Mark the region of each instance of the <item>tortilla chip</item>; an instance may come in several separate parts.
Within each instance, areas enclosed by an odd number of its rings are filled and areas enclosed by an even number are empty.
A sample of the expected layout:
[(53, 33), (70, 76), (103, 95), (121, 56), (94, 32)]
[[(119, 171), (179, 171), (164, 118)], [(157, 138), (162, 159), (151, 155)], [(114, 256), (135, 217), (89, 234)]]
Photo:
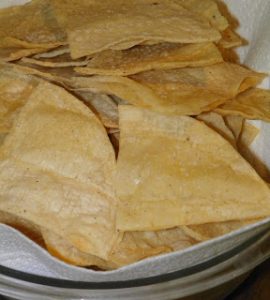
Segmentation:
[(0, 60), (3, 61), (12, 61), (22, 58), (20, 57), (24, 57), (29, 56), (34, 54), (39, 53), (42, 51), (44, 51), (47, 49), (40, 48), (22, 49), (21, 49), (17, 46), (9, 46), (9, 48), (1, 48), (1, 44), (0, 47)]
[[(96, 94), (90, 92), (76, 91), (74, 94), (81, 100), (90, 107), (92, 111), (96, 113), (104, 125), (109, 128), (118, 128), (118, 113), (117, 104), (111, 98), (106, 95)], [(52, 68), (50, 71), (46, 69), (46, 67), (37, 66), (23, 63), (21, 64), (12, 65), (14, 69), (18, 72), (27, 74), (35, 75), (41, 78), (61, 85), (67, 89), (71, 89), (72, 82), (70, 79), (74, 74), (73, 68), (68, 67), (64, 69), (62, 68)]]
[(133, 232), (128, 232), (124, 233), (123, 239), (118, 246), (115, 247), (112, 252), (110, 257), (110, 261), (118, 267), (124, 266), (145, 258), (152, 256), (163, 254), (168, 252), (181, 250), (191, 246), (197, 243), (197, 241), (186, 234), (184, 232), (181, 228), (177, 227), (172, 229), (157, 231)]
[(87, 67), (81, 68), (75, 68), (75, 71), (82, 74), (115, 75), (125, 76), (154, 69), (167, 69), (191, 67), (195, 67), (215, 64), (223, 61), (222, 57), (217, 47), (213, 43), (193, 44), (177, 44), (163, 43), (151, 46), (138, 46), (127, 50), (119, 51), (107, 50), (98, 54), (88, 63)]
[(28, 64), (24, 63), (20, 61), (13, 65), (15, 69), (28, 75), (35, 75), (35, 76), (52, 82), (62, 86), (66, 88), (67, 90), (72, 85), (72, 81), (71, 79), (75, 74), (75, 73), (72, 67), (60, 68), (50, 68), (50, 69), (36, 65)]
[(235, 148), (236, 148), (236, 145), (235, 138), (232, 132), (228, 127), (225, 122), (222, 116), (214, 112), (209, 112), (207, 113), (203, 113), (196, 117), (198, 120), (202, 121), (208, 126), (217, 132), (224, 138)]
[(17, 113), (20, 109), (25, 103), (37, 85), (39, 80), (18, 71), (8, 64), (0, 64), (0, 133), (4, 134), (9, 132), (11, 128), (14, 119)]
[(78, 61), (80, 60), (74, 61), (69, 61), (61, 62), (45, 61), (37, 60), (30, 58), (23, 58), (21, 62), (26, 63), (43, 67), (50, 68), (61, 68), (85, 66), (87, 65), (88, 61), (84, 60)]
[(52, 11), (49, 0), (35, 0), (22, 6), (14, 6), (6, 8), (0, 10), (0, 59), (8, 60), (15, 60), (28, 55), (34, 54), (39, 52), (43, 52), (47, 49), (55, 48), (66, 43), (66, 36), (63, 30), (59, 26)]
[(243, 128), (238, 143), (238, 149), (241, 154), (253, 167), (257, 172), (264, 180), (269, 181), (270, 179), (270, 171), (265, 164), (256, 154), (250, 147), (250, 146), (259, 133), (259, 129), (246, 121), (245, 121), (243, 125)]
[(70, 54), (70, 51), (69, 46), (61, 46), (57, 48), (46, 52), (37, 54), (33, 56), (33, 58), (38, 59), (49, 58), (53, 58), (64, 55), (65, 54)]
[(2, 223), (10, 226), (16, 229), (38, 244), (43, 247), (45, 246), (41, 233), (40, 229), (38, 226), (31, 222), (20, 217), (20, 218), (10, 213), (0, 211), (0, 223)]
[(264, 121), (270, 122), (270, 90), (265, 90), (255, 88), (257, 89), (251, 89), (237, 96), (236, 98), (226, 102), (225, 104), (215, 110), (221, 114), (226, 116), (229, 115), (233, 115), (240, 116), (247, 119), (263, 120)]
[(112, 183), (115, 172), (115, 161), (114, 152), (105, 130), (100, 122), (90, 110), (78, 100), (61, 88), (42, 81), (34, 91), (18, 116), (10, 133), (6, 138), (2, 147), (2, 159), (0, 163), (0, 210), (12, 213), (24, 218), (61, 236), (81, 251), (106, 258), (117, 236), (115, 229), (115, 214), (116, 200)]
[(130, 76), (129, 78), (118, 76), (107, 76), (79, 77), (73, 78), (73, 86), (79, 89), (115, 95), (125, 100), (134, 105), (152, 109), (156, 111), (185, 115), (197, 115), (202, 112), (211, 110), (233, 97), (242, 91), (261, 82), (265, 75), (257, 73), (237, 65), (226, 63), (215, 64), (217, 65), (195, 68), (188, 68), (168, 70), (157, 70), (149, 71)]
[(186, 8), (192, 11), (201, 15), (207, 19), (213, 27), (220, 31), (222, 31), (226, 29), (229, 25), (227, 19), (222, 15), (216, 2), (212, 0), (202, 0), (204, 1), (198, 0), (175, 0), (178, 2)]
[(224, 120), (227, 126), (232, 132), (235, 138), (236, 143), (237, 143), (242, 132), (244, 123), (244, 119), (242, 117), (234, 116), (226, 116), (225, 115)]
[(41, 232), (46, 245), (47, 249), (50, 253), (52, 255), (67, 263), (79, 266), (96, 266), (102, 269), (106, 270), (111, 269), (117, 266), (110, 265), (104, 260), (98, 257), (81, 251), (76, 248), (71, 244), (60, 236), (51, 231), (45, 229)]
[(226, 49), (221, 47), (219, 47), (219, 49), (223, 57), (224, 61), (237, 64), (240, 64), (240, 59), (237, 52), (236, 52), (234, 48), (230, 48)]
[(158, 1), (146, 0), (126, 1), (122, 0), (86, 1), (83, 0), (61, 1), (54, 0), (53, 3), (59, 22), (67, 32), (72, 58), (78, 58), (84, 56), (91, 55), (105, 50), (114, 48), (117, 44), (117, 50), (128, 49), (145, 41), (181, 43), (199, 43), (219, 40), (220, 36), (219, 32), (211, 27), (205, 19), (185, 9), (177, 3), (167, 0)]
[(241, 133), (240, 142), (247, 147), (248, 147), (253, 143), (255, 139), (258, 135), (260, 131), (261, 130), (251, 124), (246, 121), (245, 121), (243, 125), (243, 128)]
[(183, 226), (183, 231), (195, 239), (199, 241), (204, 241), (215, 238), (220, 236), (225, 235), (231, 232), (260, 221), (262, 220), (260, 219), (253, 219), (251, 220), (237, 221), (233, 221), (221, 223), (215, 223), (199, 225), (185, 226)]
[(223, 48), (228, 49), (238, 47), (242, 45), (243, 43), (243, 39), (236, 33), (230, 28), (227, 28), (226, 30), (222, 32), (222, 38), (219, 42), (218, 45)]
[(124, 233), (123, 239), (118, 242), (113, 249), (107, 261), (105, 261), (99, 258), (80, 251), (71, 245), (66, 241), (55, 235), (51, 232), (43, 232), (43, 236), (49, 251), (53, 255), (71, 264), (82, 266), (96, 266), (105, 270), (118, 268), (135, 262), (149, 257), (183, 249), (191, 246), (197, 243), (197, 241), (186, 234), (180, 227), (167, 230), (152, 232), (130, 232)]
[(75, 93), (86, 105), (90, 107), (93, 112), (97, 115), (105, 127), (110, 128), (118, 128), (118, 107), (116, 103), (108, 96), (103, 94), (96, 94), (89, 92), (75, 92)]
[(235, 29), (239, 27), (240, 25), (239, 21), (236, 16), (232, 13), (230, 9), (230, 4), (229, 6), (221, 0), (215, 0), (216, 3), (221, 14), (226, 18), (228, 22), (230, 27), (233, 29)]
[(168, 116), (131, 106), (121, 106), (119, 110), (120, 116), (120, 150), (117, 165), (117, 172), (115, 183), (118, 197), (120, 201), (117, 213), (117, 228), (122, 231), (160, 230), (183, 225), (190, 225), (258, 218), (270, 215), (270, 191), (268, 187), (252, 168), (231, 145), (218, 134), (207, 126), (193, 118), (182, 116)]

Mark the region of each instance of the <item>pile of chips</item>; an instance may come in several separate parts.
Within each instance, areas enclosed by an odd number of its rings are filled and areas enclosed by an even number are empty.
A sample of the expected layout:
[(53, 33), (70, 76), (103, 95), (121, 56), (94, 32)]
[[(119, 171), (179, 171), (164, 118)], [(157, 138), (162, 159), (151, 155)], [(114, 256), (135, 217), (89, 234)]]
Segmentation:
[(227, 233), (270, 216), (269, 170), (248, 148), (260, 132), (246, 120), (270, 121), (270, 91), (255, 87), (267, 76), (240, 65), (234, 50), (244, 42), (235, 32), (236, 25), (223, 4), (214, 0), (33, 0), (27, 5), (0, 9), (0, 221), (18, 229), (47, 249), (53, 255), (69, 263), (80, 266), (93, 266), (106, 270), (114, 269), (148, 257), (182, 249)]

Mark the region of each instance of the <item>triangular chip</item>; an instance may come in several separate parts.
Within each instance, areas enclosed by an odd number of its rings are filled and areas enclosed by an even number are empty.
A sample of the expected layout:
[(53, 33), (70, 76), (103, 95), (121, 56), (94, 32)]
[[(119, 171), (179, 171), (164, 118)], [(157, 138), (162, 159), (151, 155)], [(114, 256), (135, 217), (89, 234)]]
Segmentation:
[[(118, 128), (118, 113), (117, 104), (111, 98), (106, 95), (100, 94), (95, 94), (88, 91), (82, 92), (76, 90), (75, 95), (81, 100), (89, 106), (98, 116), (104, 125), (109, 128)], [(10, 65), (11, 70), (13, 67), (13, 72), (16, 72), (27, 78), (27, 77), (24, 73), (28, 75), (31, 74), (52, 82), (54, 82), (63, 86), (67, 89), (70, 89), (72, 85), (72, 81), (70, 79), (74, 74), (73, 69), (69, 67), (65, 68), (53, 68), (49, 70), (45, 67), (29, 64), (22, 63), (14, 65)], [(11, 89), (13, 87), (12, 80), (9, 84)], [(30, 78), (34, 79), (32, 76), (27, 76)], [(1, 122), (0, 124), (0, 133), (1, 131)], [(38, 79), (35, 80), (38, 81)]]
[(47, 50), (43, 48), (27, 48), (25, 49), (20, 46), (18, 42), (14, 42), (13, 40), (9, 40), (8, 43), (5, 44), (8, 45), (8, 48), (1, 48), (1, 44), (0, 47), (0, 60), (4, 62), (11, 61), (13, 61), (21, 58), (22, 57), (31, 56), (31, 55), (45, 51)]
[(99, 258), (80, 251), (70, 244), (65, 240), (49, 231), (43, 231), (43, 236), (49, 252), (53, 255), (71, 264), (83, 266), (96, 266), (105, 270), (118, 268), (135, 262), (149, 257), (183, 249), (191, 246), (197, 243), (197, 241), (184, 232), (181, 228), (177, 227), (172, 229), (153, 232), (130, 232), (124, 233), (123, 239), (116, 244), (108, 258), (108, 262)]
[(35, 224), (31, 222), (20, 217), (18, 217), (10, 213), (0, 211), (0, 223), (2, 223), (12, 227), (16, 229), (38, 244), (43, 247), (45, 246), (44, 243), (40, 228)]
[(62, 54), (64, 55), (53, 57), (55, 58), (46, 58), (42, 60), (41, 59), (29, 58), (22, 58), (21, 60), (23, 63), (35, 65), (48, 68), (58, 68), (77, 67), (82, 67), (87, 65), (88, 63), (88, 59), (83, 58), (83, 59), (72, 60), (69, 54)]
[(116, 201), (113, 187), (111, 182), (115, 175), (115, 155), (104, 127), (96, 117), (84, 104), (61, 88), (48, 83), (40, 83), (22, 109), (4, 143), (1, 148), (0, 175), (0, 210), (6, 211), (22, 217), (40, 226), (48, 229), (65, 238), (74, 246), (83, 251), (106, 258), (117, 236), (115, 229), (115, 217)]
[(251, 124), (246, 121), (245, 121), (243, 125), (243, 130), (242, 128), (241, 136), (239, 142), (243, 144), (245, 147), (249, 147), (254, 141), (257, 136), (259, 135), (260, 129)]
[(37, 85), (39, 80), (31, 76), (28, 76), (23, 73), (18, 71), (8, 64), (0, 64), (0, 133), (5, 133), (9, 132), (13, 121), (16, 114), (19, 110), (25, 103)]
[(240, 94), (236, 98), (229, 101), (220, 107), (215, 110), (222, 115), (230, 115), (241, 116), (247, 119), (251, 119), (262, 120), (270, 122), (270, 90), (256, 89), (252, 89)]
[(232, 146), (218, 134), (207, 126), (193, 118), (182, 116), (169, 116), (131, 106), (121, 106), (120, 111), (120, 150), (117, 163), (117, 174), (115, 182), (118, 196), (120, 200), (117, 216), (117, 228), (124, 231), (147, 230), (159, 230), (176, 226), (201, 224), (226, 221), (258, 218), (270, 215), (270, 190), (266, 184)]
[(226, 116), (225, 115), (224, 120), (227, 126), (232, 132), (235, 138), (236, 143), (238, 143), (238, 141), (241, 135), (243, 128), (244, 123), (245, 121), (242, 117), (236, 116)]
[(138, 46), (127, 50), (119, 51), (107, 50), (98, 54), (88, 63), (87, 67), (81, 68), (77, 68), (74, 70), (81, 74), (114, 75), (124, 76), (154, 69), (168, 69), (190, 67), (195, 67), (214, 64), (222, 62), (223, 58), (218, 49), (213, 43), (191, 44), (186, 45), (182, 44), (162, 43), (157, 45), (147, 46)]
[(120, 267), (137, 261), (151, 256), (162, 254), (168, 252), (181, 250), (185, 248), (189, 247), (197, 243), (197, 241), (184, 232), (180, 227), (172, 228), (172, 229), (157, 231), (129, 232), (124, 233), (123, 239), (113, 250), (110, 257), (110, 261)]
[(186, 8), (192, 11), (201, 15), (207, 19), (213, 27), (220, 31), (222, 31), (226, 29), (229, 25), (227, 19), (222, 15), (216, 2), (217, 1), (211, 0), (175, 0), (178, 2)]
[(70, 51), (69, 46), (61, 46), (57, 48), (52, 50), (34, 55), (33, 58), (38, 59), (55, 58), (59, 56), (65, 55), (66, 54), (70, 54)]
[(234, 48), (230, 48), (226, 49), (221, 47), (219, 47), (219, 49), (223, 57), (224, 61), (237, 64), (240, 64), (240, 60), (238, 55)]
[(59, 26), (53, 12), (49, 0), (34, 0), (22, 6), (14, 6), (6, 8), (0, 10), (0, 59), (9, 60), (15, 60), (25, 56), (45, 51), (49, 49), (57, 47), (66, 43), (66, 37), (64, 31)]
[(91, 55), (107, 49), (113, 49), (117, 45), (118, 50), (130, 48), (145, 41), (183, 43), (198, 43), (212, 41), (217, 41), (221, 38), (219, 32), (211, 27), (205, 19), (185, 9), (179, 4), (171, 0), (163, 0), (156, 2), (149, 0), (134, 0), (126, 1), (122, 0), (86, 1), (83, 0), (61, 1), (54, 0), (53, 2), (58, 19), (61, 25), (66, 29), (72, 57), (77, 58), (84, 56)]
[(243, 123), (241, 134), (238, 140), (238, 149), (241, 154), (253, 167), (257, 172), (264, 180), (269, 181), (270, 179), (270, 171), (269, 169), (264, 162), (260, 159), (255, 151), (250, 146), (258, 135), (259, 133), (259, 129), (251, 124), (249, 123), (245, 120)]
[(65, 239), (49, 230), (43, 229), (42, 231), (42, 235), (48, 251), (50, 252), (50, 254), (70, 264), (81, 266), (95, 266), (105, 270), (116, 268), (116, 266), (110, 264), (106, 261), (96, 256), (83, 252), (79, 250), (66, 240)]
[(233, 145), (236, 149), (236, 143), (235, 138), (232, 132), (228, 127), (225, 122), (222, 116), (214, 112), (210, 112), (206, 113), (203, 113), (196, 117), (198, 120), (202, 121), (208, 126), (217, 132)]
[(134, 105), (152, 109), (157, 111), (185, 115), (197, 115), (202, 112), (212, 110), (222, 103), (234, 97), (239, 93), (261, 82), (266, 75), (254, 72), (238, 65), (227, 63), (221, 63), (210, 66), (193, 68), (187, 68), (167, 70), (154, 70), (141, 73), (129, 77), (113, 76), (106, 76), (80, 77), (73, 78), (73, 83), (74, 87), (85, 89), (95, 92), (113, 94), (125, 100)]
[(25, 63), (24, 64), (21, 60), (14, 64), (13, 63), (13, 67), (19, 71), (28, 75), (34, 75), (38, 77), (58, 84), (66, 88), (67, 90), (71, 85), (72, 87), (72, 82), (71, 78), (76, 75), (73, 69), (73, 67), (59, 68), (52, 68), (48, 69), (48, 68), (36, 65)]
[(84, 103), (90, 107), (93, 112), (97, 114), (104, 126), (108, 128), (118, 128), (118, 106), (111, 97), (108, 96), (103, 94), (96, 94), (89, 92), (75, 92), (75, 93)]
[(182, 227), (185, 233), (189, 235), (195, 239), (199, 241), (204, 241), (218, 237), (227, 234), (231, 232), (260, 221), (262, 220), (260, 219), (253, 219), (251, 220), (238, 221), (234, 221), (219, 223), (215, 223), (199, 225), (184, 226)]
[(241, 37), (230, 28), (227, 28), (226, 30), (222, 32), (222, 39), (219, 41), (218, 45), (223, 48), (226, 49), (228, 49), (238, 47), (242, 45), (243, 43), (243, 41)]

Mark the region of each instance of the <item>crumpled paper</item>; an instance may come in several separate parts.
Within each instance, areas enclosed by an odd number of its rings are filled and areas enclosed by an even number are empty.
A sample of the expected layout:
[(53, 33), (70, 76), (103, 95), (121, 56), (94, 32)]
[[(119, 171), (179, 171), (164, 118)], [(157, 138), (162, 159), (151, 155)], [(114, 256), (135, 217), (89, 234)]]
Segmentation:
[[(87, 281), (112, 281), (142, 278), (164, 274), (186, 268), (213, 258), (234, 248), (260, 233), (270, 228), (270, 218), (261, 222), (213, 240), (202, 243), (182, 251), (151, 258), (114, 271), (104, 272), (100, 272), (72, 266), (64, 263), (52, 257), (48, 252), (32, 242), (16, 230), (5, 225), (0, 225), (0, 265), (13, 269), (54, 278)], [(249, 41), (249, 45), (239, 49), (239, 53), (242, 63), (251, 67), (259, 71), (270, 73), (270, 28), (269, 24), (270, 6), (270, 1), (266, 0), (225, 0), (225, 2), (241, 23), (238, 31), (245, 39)], [(269, 153), (270, 145), (270, 125), (265, 123), (256, 121), (256, 126), (259, 126), (261, 130), (260, 136), (258, 136), (252, 146), (252, 150), (270, 167), (270, 157)], [(0, 7), (24, 3), (28, 1), (18, 0), (0, 0)], [(269, 78), (263, 84), (263, 88), (270, 88)]]

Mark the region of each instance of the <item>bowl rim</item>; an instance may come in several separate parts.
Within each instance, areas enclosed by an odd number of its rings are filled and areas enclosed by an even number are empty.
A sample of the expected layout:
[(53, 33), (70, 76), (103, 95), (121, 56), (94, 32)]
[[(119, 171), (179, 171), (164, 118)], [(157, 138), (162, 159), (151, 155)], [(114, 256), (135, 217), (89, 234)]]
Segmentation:
[(224, 253), (193, 266), (172, 272), (149, 277), (128, 280), (114, 281), (102, 281), (98, 282), (88, 281), (78, 281), (67, 279), (61, 279), (28, 273), (0, 265), (0, 274), (13, 279), (22, 281), (27, 283), (31, 283), (50, 287), (66, 289), (85, 290), (107, 290), (114, 289), (135, 288), (168, 282), (190, 276), (204, 271), (223, 263), (244, 251), (268, 233), (270, 229), (266, 229)]

